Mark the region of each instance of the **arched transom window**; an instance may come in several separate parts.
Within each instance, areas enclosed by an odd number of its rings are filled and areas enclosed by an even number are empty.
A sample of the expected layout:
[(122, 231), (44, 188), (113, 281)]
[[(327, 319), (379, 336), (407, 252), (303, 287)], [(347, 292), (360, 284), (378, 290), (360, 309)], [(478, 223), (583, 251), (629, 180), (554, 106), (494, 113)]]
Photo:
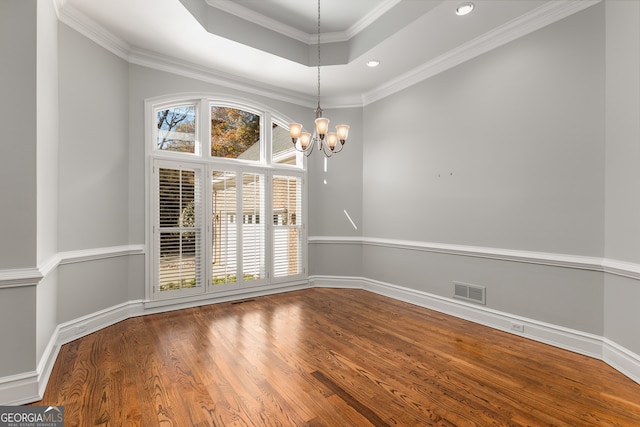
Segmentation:
[(146, 102), (148, 200), (149, 206), (147, 240), (150, 256), (148, 269), (149, 297), (154, 299), (237, 290), (260, 286), (272, 286), (304, 279), (306, 251), (303, 156), (293, 149), (286, 125), (288, 121), (266, 108), (247, 103), (206, 97), (183, 99), (175, 98), (164, 100), (150, 100)]

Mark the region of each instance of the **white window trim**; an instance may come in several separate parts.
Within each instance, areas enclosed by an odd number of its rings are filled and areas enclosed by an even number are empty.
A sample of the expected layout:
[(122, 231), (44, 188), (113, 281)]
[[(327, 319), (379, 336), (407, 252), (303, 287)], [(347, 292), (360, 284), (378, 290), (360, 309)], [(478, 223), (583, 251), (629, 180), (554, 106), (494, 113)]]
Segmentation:
[[(284, 164), (270, 164), (272, 156), (271, 122), (283, 127), (292, 120), (270, 107), (251, 100), (221, 94), (201, 93), (182, 93), (145, 99), (144, 112), (145, 179), (145, 300), (149, 302), (170, 299), (190, 297), (198, 299), (206, 299), (219, 294), (227, 296), (257, 288), (269, 289), (269, 286), (304, 281), (308, 278), (307, 229), (307, 159), (299, 154), (302, 161), (302, 167)], [(155, 183), (152, 172), (155, 162), (161, 160), (201, 165), (203, 169), (202, 178), (205, 183), (213, 170), (237, 170), (239, 174), (252, 171), (264, 174), (265, 184), (265, 267), (268, 275), (265, 279), (249, 285), (241, 281), (232, 285), (211, 285), (212, 273), (210, 268), (204, 268), (204, 286), (192, 292), (180, 291), (178, 296), (162, 295), (154, 289), (156, 281), (154, 251), (154, 218)], [(272, 273), (274, 260), (272, 248), (272, 238), (273, 224), (269, 219), (272, 209), (271, 186), (273, 175), (287, 175), (299, 177), (302, 181), (302, 210), (301, 243), (302, 271), (297, 275), (275, 278)], [(261, 160), (257, 162), (238, 159), (212, 158), (202, 143), (210, 140), (210, 126), (204, 126), (210, 119), (210, 106), (212, 105), (236, 108), (255, 113), (261, 116)], [(196, 129), (196, 145), (195, 154), (156, 150), (156, 119), (153, 113), (159, 108), (188, 104), (196, 104), (199, 124)], [(205, 209), (203, 217), (206, 235), (212, 219), (210, 209)], [(203, 202), (204, 206), (211, 206), (211, 193), (205, 190)], [(211, 260), (211, 249), (205, 244), (206, 260)], [(239, 263), (242, 263), (242, 253), (238, 253)]]

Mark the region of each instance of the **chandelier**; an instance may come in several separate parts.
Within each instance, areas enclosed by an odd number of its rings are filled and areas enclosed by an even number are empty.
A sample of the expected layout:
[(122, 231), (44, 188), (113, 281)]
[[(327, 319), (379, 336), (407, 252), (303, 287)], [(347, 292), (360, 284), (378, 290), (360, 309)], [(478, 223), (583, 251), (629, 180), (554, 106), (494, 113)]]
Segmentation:
[(308, 157), (313, 151), (315, 145), (324, 153), (326, 157), (331, 157), (333, 154), (341, 151), (347, 139), (349, 130), (349, 125), (343, 124), (336, 126), (336, 132), (329, 132), (329, 119), (323, 117), (323, 111), (320, 106), (320, 68), (321, 64), (320, 47), (320, 0), (318, 0), (317, 41), (317, 106), (315, 110), (315, 128), (313, 136), (309, 132), (305, 131), (302, 124), (298, 123), (289, 123), (290, 134), (294, 148), (298, 151), (302, 152)]

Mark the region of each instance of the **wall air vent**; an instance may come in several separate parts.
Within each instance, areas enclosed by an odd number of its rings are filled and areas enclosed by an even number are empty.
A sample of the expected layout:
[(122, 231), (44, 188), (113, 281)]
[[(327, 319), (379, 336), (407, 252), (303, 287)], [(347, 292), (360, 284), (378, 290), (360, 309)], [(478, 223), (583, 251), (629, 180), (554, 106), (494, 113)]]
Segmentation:
[(486, 288), (481, 286), (465, 284), (463, 283), (454, 282), (454, 298), (460, 299), (480, 304), (486, 304)]

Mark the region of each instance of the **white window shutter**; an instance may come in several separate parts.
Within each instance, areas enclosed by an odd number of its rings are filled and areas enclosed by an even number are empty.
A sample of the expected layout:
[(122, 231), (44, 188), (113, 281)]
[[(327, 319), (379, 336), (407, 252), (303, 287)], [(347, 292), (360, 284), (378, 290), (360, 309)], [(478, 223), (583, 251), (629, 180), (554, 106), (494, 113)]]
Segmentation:
[(302, 273), (302, 247), (301, 243), (302, 233), (302, 181), (301, 177), (283, 176), (273, 176), (272, 185), (273, 215), (273, 271), (274, 277), (282, 277), (296, 275)]
[(242, 196), (242, 220), (241, 224), (242, 236), (242, 268), (244, 281), (252, 281), (266, 278), (265, 263), (265, 235), (266, 231), (265, 222), (265, 201), (264, 184), (265, 178), (264, 174), (258, 173), (247, 173), (243, 173)]
[(233, 171), (223, 171), (213, 170), (211, 176), (212, 190), (212, 230), (211, 235), (213, 251), (212, 256), (212, 285), (214, 286), (237, 282), (238, 263), (237, 256), (237, 229), (238, 225), (237, 204), (237, 174)]
[(200, 188), (201, 172), (199, 168), (189, 168), (159, 167), (157, 171), (157, 204), (158, 210), (156, 214), (156, 269), (158, 291), (168, 291), (202, 287), (202, 239), (203, 235), (202, 206), (202, 193)]

